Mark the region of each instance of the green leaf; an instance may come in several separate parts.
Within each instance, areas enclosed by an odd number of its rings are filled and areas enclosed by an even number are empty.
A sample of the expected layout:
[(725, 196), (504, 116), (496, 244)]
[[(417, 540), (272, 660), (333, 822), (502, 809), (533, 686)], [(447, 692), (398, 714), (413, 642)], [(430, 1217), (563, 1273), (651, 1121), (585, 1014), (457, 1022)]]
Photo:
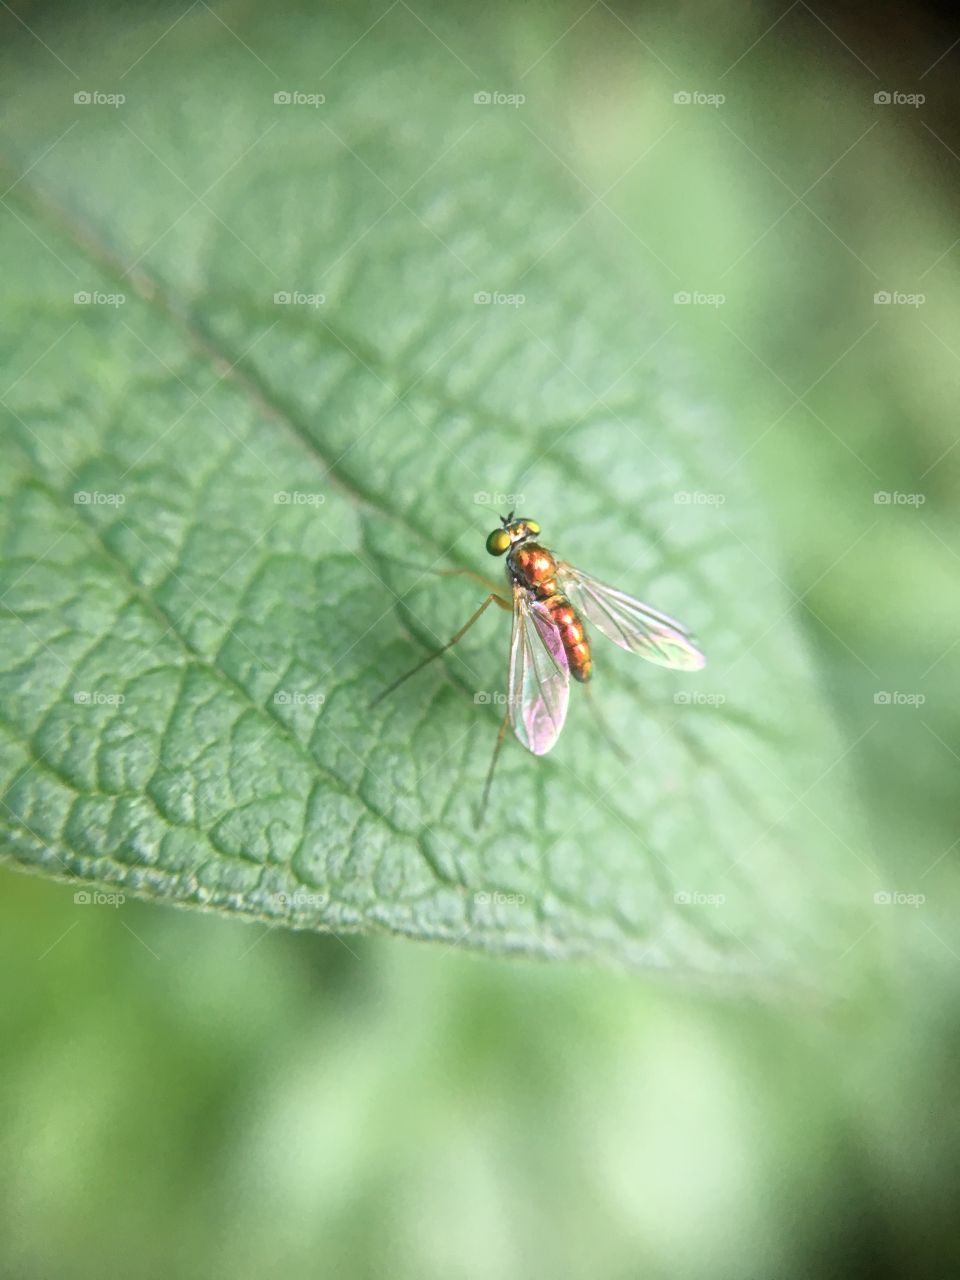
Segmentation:
[[(9, 859), (52, 875), (306, 928), (390, 932), (492, 950), (611, 958), (637, 966), (754, 982), (817, 972), (863, 931), (859, 859), (843, 826), (842, 750), (829, 728), (736, 439), (696, 393), (661, 301), (651, 297), (636, 231), (598, 208), (564, 161), (563, 86), (524, 76), (532, 19), (503, 19), (495, 39), (480, 18), (398, 4), (383, 16), (359, 8), (259, 17), (240, 3), (136, 18), (125, 12), (56, 29), (57, 49), (18, 29), (4, 58), (6, 175), (0, 246), (6, 300), (0, 333), (9, 386), (3, 398), (2, 842)], [(695, 677), (655, 669), (595, 637), (595, 699), (631, 758), (622, 765), (579, 695), (557, 750), (538, 761), (507, 741), (483, 832), (472, 821), (498, 724), (510, 624), (491, 610), (456, 650), (374, 707), (379, 690), (458, 628), (483, 597), (478, 584), (429, 572), (454, 565), (490, 571), (482, 539), (508, 505), (539, 519), (557, 553), (686, 621), (699, 635), (710, 665)], [(529, 86), (525, 104), (475, 103), (476, 92), (515, 94)]]

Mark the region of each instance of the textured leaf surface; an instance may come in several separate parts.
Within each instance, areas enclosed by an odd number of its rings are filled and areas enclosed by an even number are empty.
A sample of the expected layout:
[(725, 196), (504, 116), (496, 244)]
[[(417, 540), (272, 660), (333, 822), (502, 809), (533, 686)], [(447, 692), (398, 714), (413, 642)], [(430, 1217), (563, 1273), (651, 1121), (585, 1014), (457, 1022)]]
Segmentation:
[[(859, 859), (832, 830), (839, 816), (823, 807), (841, 749), (820, 720), (817, 697), (735, 440), (695, 396), (655, 308), (645, 306), (641, 251), (627, 228), (595, 212), (564, 164), (560, 87), (518, 108), (474, 103), (477, 91), (520, 85), (524, 66), (506, 20), (499, 38), (400, 2), (386, 13), (335, 10), (276, 21), (236, 5), (154, 17), (80, 26), (57, 58), (21, 31), (5, 56), (5, 195), (0, 221), (3, 315), (2, 742), (2, 842), (9, 858), (49, 873), (320, 930), (380, 929), (487, 949), (598, 956), (701, 974), (773, 976), (835, 956), (860, 929), (846, 909)], [(695, 676), (656, 670), (595, 636), (595, 697), (632, 759), (621, 764), (579, 697), (555, 753), (539, 761), (508, 743), (485, 831), (471, 829), (504, 690), (509, 623), (491, 610), (457, 651), (371, 710), (377, 691), (466, 620), (484, 589), (423, 570), (460, 565), (489, 570), (481, 539), (507, 504), (537, 518), (557, 553), (689, 624), (709, 658)], [(75, 92), (126, 95), (124, 104), (74, 103)], [(274, 103), (275, 93), (326, 95), (324, 104)]]

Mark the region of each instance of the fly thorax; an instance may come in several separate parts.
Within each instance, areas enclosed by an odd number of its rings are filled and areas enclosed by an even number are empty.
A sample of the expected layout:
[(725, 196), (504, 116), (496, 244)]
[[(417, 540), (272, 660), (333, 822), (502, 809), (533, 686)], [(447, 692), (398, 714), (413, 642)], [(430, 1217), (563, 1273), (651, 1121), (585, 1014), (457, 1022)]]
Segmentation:
[(510, 552), (510, 568), (517, 581), (532, 591), (540, 598), (555, 594), (557, 590), (556, 577), (556, 562), (549, 550), (539, 544), (525, 541)]

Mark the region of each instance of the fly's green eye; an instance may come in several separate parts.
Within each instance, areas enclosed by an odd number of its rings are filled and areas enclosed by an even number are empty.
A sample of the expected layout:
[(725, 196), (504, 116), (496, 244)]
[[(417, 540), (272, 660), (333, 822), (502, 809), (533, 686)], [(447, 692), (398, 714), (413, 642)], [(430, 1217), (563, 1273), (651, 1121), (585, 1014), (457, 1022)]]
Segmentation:
[(489, 554), (497, 556), (504, 554), (508, 549), (511, 543), (511, 538), (507, 530), (501, 528), (490, 533), (486, 541), (486, 549)]
[(528, 520), (525, 522), (529, 532), (537, 536), (541, 531), (540, 524), (534, 521)]

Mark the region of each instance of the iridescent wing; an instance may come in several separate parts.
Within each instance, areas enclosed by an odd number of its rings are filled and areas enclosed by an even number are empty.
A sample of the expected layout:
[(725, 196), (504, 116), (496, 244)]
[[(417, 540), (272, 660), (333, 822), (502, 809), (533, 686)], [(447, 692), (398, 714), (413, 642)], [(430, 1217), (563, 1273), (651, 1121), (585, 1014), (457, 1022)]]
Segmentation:
[(576, 609), (603, 634), (621, 647), (659, 665), (680, 670), (698, 670), (704, 666), (706, 660), (682, 625), (677, 621), (618, 590), (602, 583), (565, 562), (560, 561), (557, 566), (560, 585)]
[(559, 631), (546, 610), (519, 584), (514, 584), (514, 606), (508, 681), (508, 703), (510, 722), (519, 741), (535, 755), (544, 755), (555, 745), (564, 723), (569, 697), (569, 667)]

